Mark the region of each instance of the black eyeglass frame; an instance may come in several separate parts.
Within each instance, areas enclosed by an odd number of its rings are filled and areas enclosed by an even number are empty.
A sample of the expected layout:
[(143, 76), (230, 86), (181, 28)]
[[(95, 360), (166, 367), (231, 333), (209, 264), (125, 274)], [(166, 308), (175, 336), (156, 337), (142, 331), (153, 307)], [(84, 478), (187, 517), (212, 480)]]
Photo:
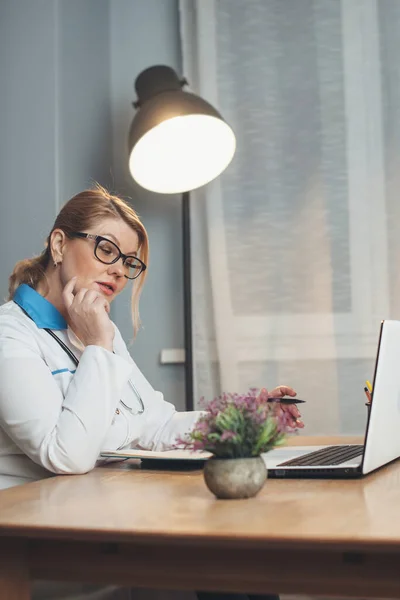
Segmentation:
[[(146, 270), (147, 266), (141, 259), (134, 255), (127, 255), (123, 254), (117, 244), (108, 238), (98, 235), (80, 232), (72, 232), (67, 234), (69, 238), (74, 238), (89, 239), (95, 241), (94, 252), (95, 258), (104, 264), (109, 264), (107, 265), (115, 264), (121, 257), (124, 266), (127, 259), (133, 259), (137, 261), (141, 265), (141, 269), (138, 274), (133, 277), (128, 277), (130, 276), (124, 274), (124, 277), (128, 279), (133, 280), (137, 278)], [(118, 250), (119, 254), (117, 257), (110, 262), (106, 262), (102, 260), (98, 257), (96, 252), (99, 244), (102, 240), (112, 244)]]

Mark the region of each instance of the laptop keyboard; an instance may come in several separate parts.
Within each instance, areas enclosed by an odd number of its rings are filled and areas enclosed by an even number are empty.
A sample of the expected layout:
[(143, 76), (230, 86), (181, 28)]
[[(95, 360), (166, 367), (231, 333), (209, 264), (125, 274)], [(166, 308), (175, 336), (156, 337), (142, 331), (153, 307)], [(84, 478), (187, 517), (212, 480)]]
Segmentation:
[(360, 456), (363, 454), (364, 446), (362, 445), (352, 445), (350, 446), (344, 445), (338, 446), (330, 446), (301, 456), (282, 463), (278, 465), (279, 467), (286, 466), (313, 466), (338, 465)]

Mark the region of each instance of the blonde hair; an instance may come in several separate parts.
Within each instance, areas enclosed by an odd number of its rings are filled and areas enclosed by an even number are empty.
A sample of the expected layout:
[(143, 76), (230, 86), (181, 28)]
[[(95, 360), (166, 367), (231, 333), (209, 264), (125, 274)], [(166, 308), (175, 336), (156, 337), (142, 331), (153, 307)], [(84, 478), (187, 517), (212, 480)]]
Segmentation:
[[(94, 189), (88, 189), (76, 195), (65, 204), (58, 215), (46, 242), (44, 251), (38, 256), (17, 262), (9, 279), (9, 301), (13, 298), (15, 291), (19, 285), (25, 283), (35, 289), (46, 277), (45, 272), (52, 259), (49, 243), (51, 234), (55, 229), (62, 229), (67, 235), (77, 231), (81, 231), (92, 227), (101, 219), (112, 217), (121, 218), (135, 231), (139, 238), (138, 256), (144, 263), (148, 265), (149, 250), (147, 233), (136, 212), (127, 202), (117, 196), (111, 194), (98, 183)], [(138, 305), (140, 296), (147, 272), (144, 270), (133, 287), (131, 304), (134, 333), (136, 336), (140, 323)]]

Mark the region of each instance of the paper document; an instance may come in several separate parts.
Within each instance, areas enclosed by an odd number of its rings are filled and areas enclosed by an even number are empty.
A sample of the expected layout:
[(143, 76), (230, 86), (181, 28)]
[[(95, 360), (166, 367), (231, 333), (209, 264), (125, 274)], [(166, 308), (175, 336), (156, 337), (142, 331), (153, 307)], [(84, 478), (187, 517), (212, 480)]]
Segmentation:
[(106, 458), (132, 458), (141, 459), (174, 460), (197, 461), (202, 460), (204, 461), (210, 458), (212, 454), (208, 452), (199, 451), (181, 450), (178, 449), (160, 452), (149, 451), (136, 449), (124, 449), (122, 450), (101, 452), (101, 457)]

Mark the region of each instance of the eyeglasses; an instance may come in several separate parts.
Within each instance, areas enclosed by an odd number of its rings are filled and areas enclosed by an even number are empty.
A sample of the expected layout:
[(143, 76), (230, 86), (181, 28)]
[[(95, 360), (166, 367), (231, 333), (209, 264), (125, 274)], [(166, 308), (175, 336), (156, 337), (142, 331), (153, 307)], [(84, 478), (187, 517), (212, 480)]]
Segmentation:
[(123, 254), (118, 246), (113, 242), (103, 236), (79, 232), (73, 232), (68, 234), (69, 237), (74, 238), (80, 238), (92, 240), (95, 242), (94, 253), (95, 257), (101, 262), (105, 264), (115, 264), (121, 257), (124, 268), (127, 272), (124, 276), (129, 279), (135, 279), (146, 269), (146, 265), (136, 256)]

